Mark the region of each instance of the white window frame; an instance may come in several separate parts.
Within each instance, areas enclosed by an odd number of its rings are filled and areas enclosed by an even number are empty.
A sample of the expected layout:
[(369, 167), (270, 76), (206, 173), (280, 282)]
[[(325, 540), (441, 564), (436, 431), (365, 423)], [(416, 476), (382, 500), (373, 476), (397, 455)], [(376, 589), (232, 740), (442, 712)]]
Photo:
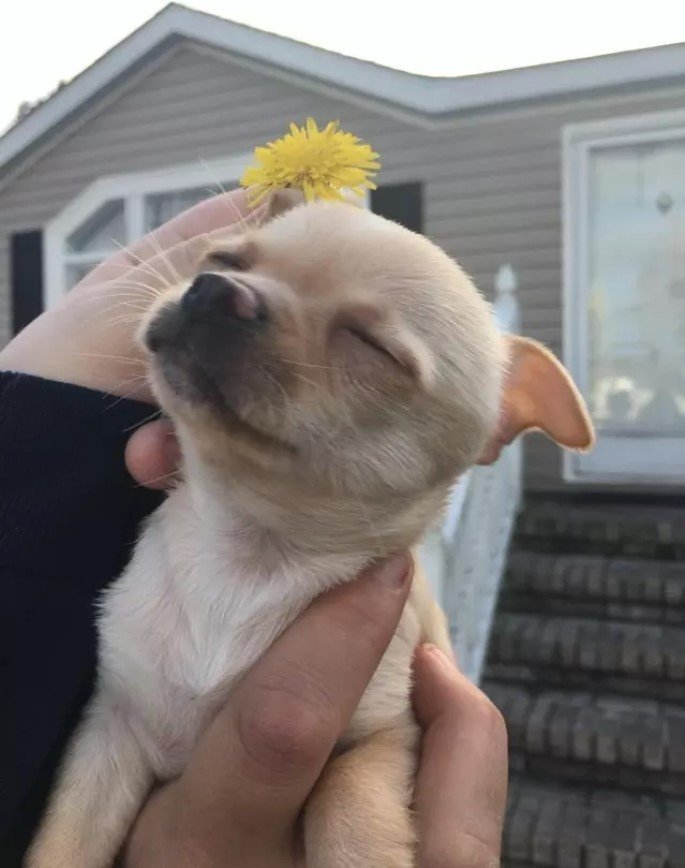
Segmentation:
[(68, 290), (66, 278), (66, 264), (78, 264), (79, 260), (90, 262), (98, 258), (93, 254), (66, 254), (66, 239), (106, 202), (115, 199), (123, 199), (126, 230), (125, 244), (129, 244), (145, 235), (145, 197), (151, 194), (181, 191), (207, 185), (208, 191), (219, 184), (237, 182), (253, 155), (249, 153), (217, 161), (204, 161), (167, 167), (159, 170), (102, 177), (92, 183), (70, 202), (45, 226), (43, 240), (45, 272), (43, 303), (45, 309), (55, 305)]
[[(585, 313), (587, 309), (587, 282), (584, 278), (588, 267), (588, 228), (589, 158), (592, 150), (623, 145), (666, 141), (685, 137), (685, 109), (608, 119), (596, 122), (569, 125), (563, 128), (563, 184), (562, 188), (563, 254), (563, 360), (584, 396), (588, 393), (588, 378), (589, 338)], [(565, 451), (563, 458), (563, 478), (570, 483), (631, 482), (632, 478), (629, 472), (624, 476), (613, 473), (607, 478), (581, 471), (582, 456)]]

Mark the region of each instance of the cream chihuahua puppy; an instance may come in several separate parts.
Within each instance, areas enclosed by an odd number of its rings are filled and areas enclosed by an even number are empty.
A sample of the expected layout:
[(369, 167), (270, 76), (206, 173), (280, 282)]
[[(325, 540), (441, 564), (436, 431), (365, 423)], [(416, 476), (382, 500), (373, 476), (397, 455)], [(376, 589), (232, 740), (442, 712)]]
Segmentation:
[[(149, 355), (150, 378), (159, 402), (175, 423), (183, 455), (182, 480), (147, 523), (128, 568), (104, 595), (99, 622), (99, 677), (95, 695), (69, 747), (47, 813), (27, 860), (29, 868), (100, 868), (111, 864), (152, 784), (180, 775), (199, 737), (236, 682), (316, 595), (358, 573), (370, 561), (415, 545), (438, 516), (454, 480), (474, 462), (494, 460), (502, 446), (524, 429), (541, 428), (563, 446), (586, 449), (593, 437), (582, 400), (559, 362), (538, 343), (499, 334), (488, 306), (459, 267), (431, 242), (367, 211), (338, 203), (295, 204), (293, 195), (275, 195), (267, 222), (211, 250), (193, 282), (164, 292), (148, 314), (140, 335)], [(449, 649), (446, 624), (418, 574), (400, 625), (339, 747), (308, 803), (303, 824), (307, 863), (312, 868), (405, 868), (415, 865), (410, 809), (418, 734), (410, 703), (411, 658), (416, 644), (428, 640)]]

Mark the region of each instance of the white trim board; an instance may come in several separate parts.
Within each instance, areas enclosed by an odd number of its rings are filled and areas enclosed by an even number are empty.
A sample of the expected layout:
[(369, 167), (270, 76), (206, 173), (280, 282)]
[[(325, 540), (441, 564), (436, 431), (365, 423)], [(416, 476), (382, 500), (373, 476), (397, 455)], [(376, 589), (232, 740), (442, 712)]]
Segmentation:
[[(590, 151), (622, 145), (685, 138), (685, 110), (627, 116), (592, 122), (567, 125), (562, 131), (563, 303), (563, 359), (583, 395), (588, 394), (587, 365), (589, 342), (585, 316), (586, 298), (582, 276), (587, 263), (588, 167)], [(683, 442), (664, 437), (650, 439), (647, 444), (626, 444), (620, 457), (612, 444), (599, 442), (588, 456), (567, 452), (563, 453), (563, 479), (568, 482), (582, 484), (646, 485), (681, 486), (685, 481), (685, 473), (675, 469), (669, 456), (675, 444)], [(655, 458), (649, 471), (637, 470), (644, 450), (651, 447)]]
[[(44, 308), (48, 308), (60, 300), (66, 291), (64, 245), (66, 238), (104, 203), (113, 199), (122, 199), (125, 204), (128, 244), (144, 235), (143, 219), (145, 195), (199, 187), (206, 184), (210, 188), (227, 181), (237, 181), (252, 158), (251, 152), (218, 161), (202, 161), (178, 165), (156, 170), (103, 177), (90, 184), (45, 225), (43, 240), (45, 277), (43, 293)], [(83, 261), (97, 260), (97, 253), (81, 257)], [(69, 256), (70, 263), (78, 264), (79, 255)]]
[(495, 104), (623, 85), (683, 75), (685, 68), (685, 43), (524, 68), (455, 78), (434, 78), (412, 74), (346, 56), (242, 25), (172, 3), (39, 106), (0, 139), (0, 168), (105, 89), (112, 82), (170, 37), (181, 36), (261, 63), (276, 75), (279, 69), (334, 88), (343, 100), (355, 94), (372, 98), (415, 114), (419, 125), (421, 116), (433, 116)]

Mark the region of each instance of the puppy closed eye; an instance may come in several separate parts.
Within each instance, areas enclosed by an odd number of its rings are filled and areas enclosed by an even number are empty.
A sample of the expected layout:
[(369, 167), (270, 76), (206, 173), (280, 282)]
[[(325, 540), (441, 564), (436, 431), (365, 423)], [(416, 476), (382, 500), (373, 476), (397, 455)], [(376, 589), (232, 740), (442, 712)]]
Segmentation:
[(434, 361), (430, 353), (424, 345), (409, 333), (400, 333), (395, 329), (390, 329), (381, 336), (366, 328), (354, 324), (341, 327), (337, 333), (337, 340), (348, 357), (356, 358), (381, 364), (405, 376), (425, 390), (431, 390), (435, 379)]
[(357, 327), (348, 326), (344, 330), (347, 334), (366, 347), (385, 357), (388, 360), (398, 365), (402, 366), (402, 362), (395, 356), (375, 337), (371, 335), (367, 332)]
[(208, 255), (207, 262), (216, 267), (227, 270), (236, 271), (246, 271), (250, 266), (247, 257), (243, 254), (237, 251), (223, 250), (217, 250)]

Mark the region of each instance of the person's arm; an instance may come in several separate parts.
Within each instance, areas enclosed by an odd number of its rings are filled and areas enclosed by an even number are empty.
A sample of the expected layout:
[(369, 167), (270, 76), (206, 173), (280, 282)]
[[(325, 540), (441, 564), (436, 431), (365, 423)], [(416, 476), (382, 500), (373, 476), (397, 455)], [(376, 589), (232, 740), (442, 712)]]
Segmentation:
[(228, 232), (247, 215), (243, 194), (228, 194), (202, 203), (139, 242), (132, 250), (119, 252), (97, 268), (56, 306), (45, 312), (0, 352), (0, 672), (0, 865), (6, 868), (17, 865), (40, 817), (57, 761), (91, 691), (95, 665), (94, 603), (99, 592), (122, 571), (136, 537), (139, 523), (159, 502), (161, 496), (140, 485), (159, 476), (154, 467), (169, 459), (164, 448), (175, 449), (163, 423), (142, 424), (156, 411), (152, 405), (129, 400), (129, 396), (151, 403), (141, 356), (134, 339), (136, 323), (131, 311), (141, 310), (150, 293), (193, 273), (210, 231)]
[(42, 810), (50, 780), (66, 740), (91, 689), (95, 663), (94, 602), (98, 593), (122, 570), (136, 536), (139, 522), (160, 501), (160, 495), (136, 484), (124, 466), (124, 451), (131, 431), (150, 415), (152, 407), (87, 389), (21, 374), (0, 372), (0, 694), (0, 866), (17, 865)]

